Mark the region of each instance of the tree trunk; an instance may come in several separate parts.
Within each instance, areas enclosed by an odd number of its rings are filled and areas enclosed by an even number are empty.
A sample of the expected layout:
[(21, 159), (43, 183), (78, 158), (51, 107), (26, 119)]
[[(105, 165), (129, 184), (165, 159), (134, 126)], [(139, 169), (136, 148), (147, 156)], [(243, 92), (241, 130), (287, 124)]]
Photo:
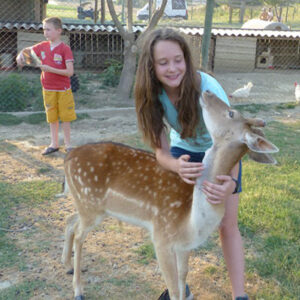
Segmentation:
[(244, 18), (246, 7), (246, 0), (241, 0), (240, 13), (240, 18), (239, 22), (242, 24), (243, 24)]
[(124, 52), (124, 62), (118, 87), (117, 91), (117, 95), (120, 99), (125, 100), (129, 99), (134, 80), (134, 79), (136, 68), (137, 48), (136, 43), (134, 40), (134, 34), (133, 33), (129, 34), (128, 33), (128, 38), (124, 39), (124, 43), (125, 47)]

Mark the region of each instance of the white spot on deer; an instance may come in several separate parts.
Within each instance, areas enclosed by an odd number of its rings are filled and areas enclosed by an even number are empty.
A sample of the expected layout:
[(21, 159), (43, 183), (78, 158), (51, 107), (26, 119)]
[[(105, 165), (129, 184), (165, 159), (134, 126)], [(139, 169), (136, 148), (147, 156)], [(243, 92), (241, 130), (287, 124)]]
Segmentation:
[(87, 174), (87, 172), (84, 172), (83, 175), (85, 178)]
[(175, 201), (177, 202), (170, 203), (170, 207), (174, 207), (179, 208), (182, 204), (183, 203), (179, 201)]
[(103, 167), (103, 163), (99, 163), (99, 167)]
[(76, 157), (74, 159), (76, 163), (78, 161), (78, 157)]
[(96, 174), (94, 177), (94, 181), (97, 182), (98, 182), (98, 176)]
[(82, 168), (78, 168), (77, 172), (80, 174), (82, 170), (80, 169)]
[(110, 177), (107, 177), (106, 180), (106, 184), (108, 184), (110, 180)]
[(93, 166), (90, 168), (90, 172), (94, 173), (92, 172), (94, 172), (94, 167)]
[(87, 166), (90, 166), (92, 164), (89, 162), (87, 162)]
[(80, 176), (78, 176), (78, 181), (81, 186), (85, 185), (84, 184)]

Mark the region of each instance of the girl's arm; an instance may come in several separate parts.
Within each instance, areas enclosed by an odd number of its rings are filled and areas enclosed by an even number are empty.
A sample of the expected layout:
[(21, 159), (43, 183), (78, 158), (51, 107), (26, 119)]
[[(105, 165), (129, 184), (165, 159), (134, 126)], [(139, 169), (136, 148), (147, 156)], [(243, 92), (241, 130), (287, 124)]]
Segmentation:
[(67, 61), (66, 64), (66, 69), (59, 69), (52, 67), (51, 67), (47, 65), (43, 65), (39, 66), (43, 72), (49, 72), (57, 74), (64, 76), (70, 77), (72, 76), (74, 72), (73, 61)]
[(169, 145), (165, 131), (163, 130), (160, 138), (161, 144), (161, 148), (156, 148), (155, 150), (156, 158), (159, 163), (163, 168), (167, 169), (176, 173), (180, 176), (182, 180), (189, 184), (195, 184), (197, 177), (201, 176), (201, 172), (204, 168), (202, 163), (188, 162), (191, 156), (187, 155), (183, 155), (178, 158), (174, 158), (170, 153)]

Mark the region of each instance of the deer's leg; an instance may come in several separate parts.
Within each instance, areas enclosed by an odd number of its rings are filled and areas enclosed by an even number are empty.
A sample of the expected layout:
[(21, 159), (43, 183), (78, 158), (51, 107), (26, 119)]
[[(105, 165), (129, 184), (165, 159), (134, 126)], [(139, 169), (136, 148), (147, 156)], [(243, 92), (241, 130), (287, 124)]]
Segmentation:
[(68, 274), (72, 274), (73, 270), (71, 262), (72, 251), (73, 247), (74, 235), (74, 229), (75, 225), (78, 221), (78, 214), (76, 213), (67, 218), (66, 225), (64, 246), (62, 256), (62, 262), (66, 267), (68, 271), (67, 272)]
[(188, 273), (188, 269), (189, 253), (190, 255), (189, 251), (182, 250), (178, 250), (177, 252), (176, 250), (177, 267), (178, 271), (178, 283), (180, 295), (180, 299), (192, 300), (193, 298), (193, 296), (190, 292), (190, 294), (187, 298), (186, 295), (186, 278)]
[(92, 219), (88, 220), (88, 223), (83, 222), (81, 218), (80, 221), (76, 223), (74, 233), (74, 266), (73, 285), (75, 297), (75, 300), (83, 300), (84, 298), (83, 293), (83, 289), (81, 283), (80, 277), (81, 269), (80, 265), (81, 263), (81, 258), (82, 246), (85, 239), (90, 230), (97, 224), (98, 224), (103, 220), (104, 216), (105, 215), (101, 216), (97, 216), (97, 221), (96, 219)]
[(180, 294), (178, 282), (178, 275), (177, 262), (176, 255), (174, 251), (170, 246), (156, 245), (155, 246), (156, 254), (159, 265), (161, 271), (168, 289), (170, 298), (172, 300), (182, 300), (186, 298), (180, 298)]

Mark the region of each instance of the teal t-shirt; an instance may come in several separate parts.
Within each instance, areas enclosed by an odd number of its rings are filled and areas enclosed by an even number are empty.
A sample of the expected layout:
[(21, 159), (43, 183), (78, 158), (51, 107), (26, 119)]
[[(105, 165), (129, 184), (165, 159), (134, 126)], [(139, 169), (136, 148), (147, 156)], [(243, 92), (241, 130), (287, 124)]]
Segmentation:
[[(180, 139), (180, 126), (178, 122), (178, 115), (176, 109), (172, 103), (169, 99), (164, 89), (159, 97), (164, 109), (164, 117), (171, 127), (170, 134), (170, 147), (179, 147), (187, 150), (193, 152), (205, 152), (212, 144), (212, 140), (206, 128), (201, 113), (199, 124), (196, 130), (196, 137), (194, 138)], [(208, 90), (215, 94), (228, 105), (230, 105), (226, 93), (216, 79), (209, 75), (203, 72), (200, 72), (201, 76), (201, 93)]]

